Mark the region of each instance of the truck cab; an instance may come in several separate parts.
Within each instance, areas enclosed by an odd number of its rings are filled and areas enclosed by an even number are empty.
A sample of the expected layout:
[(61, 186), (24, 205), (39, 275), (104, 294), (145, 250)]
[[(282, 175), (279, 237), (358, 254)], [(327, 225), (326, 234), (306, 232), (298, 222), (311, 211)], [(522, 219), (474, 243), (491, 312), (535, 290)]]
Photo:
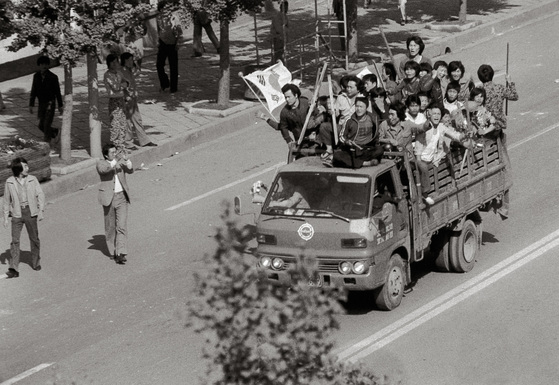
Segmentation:
[[(286, 270), (301, 256), (312, 257), (318, 264), (319, 278), (309, 285), (345, 287), (349, 290), (372, 290), (383, 286), (391, 257), (397, 250), (400, 258), (395, 278), (404, 282), (408, 273), (404, 262), (409, 254), (409, 215), (403, 189), (395, 162), (387, 159), (377, 166), (358, 169), (325, 168), (318, 157), (303, 157), (283, 167), (276, 176), (263, 203), (260, 215), (256, 221), (259, 263), (266, 270), (269, 279), (284, 284), (290, 284), (290, 276)], [(401, 300), (403, 284), (400, 289), (387, 307), (391, 307)]]

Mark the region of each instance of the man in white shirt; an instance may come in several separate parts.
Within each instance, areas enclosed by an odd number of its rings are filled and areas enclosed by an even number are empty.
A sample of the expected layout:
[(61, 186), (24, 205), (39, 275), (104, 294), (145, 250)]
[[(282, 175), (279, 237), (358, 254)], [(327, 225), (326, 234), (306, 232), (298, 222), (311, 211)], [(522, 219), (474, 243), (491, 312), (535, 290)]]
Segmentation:
[(131, 161), (126, 159), (116, 159), (117, 150), (114, 144), (111, 143), (104, 146), (102, 150), (104, 159), (97, 162), (97, 170), (101, 179), (98, 198), (99, 202), (103, 207), (105, 228), (105, 234), (107, 245), (109, 252), (114, 258), (117, 264), (123, 264), (126, 262), (127, 248), (127, 224), (128, 207), (130, 203), (130, 195), (126, 180), (126, 174), (134, 173)]

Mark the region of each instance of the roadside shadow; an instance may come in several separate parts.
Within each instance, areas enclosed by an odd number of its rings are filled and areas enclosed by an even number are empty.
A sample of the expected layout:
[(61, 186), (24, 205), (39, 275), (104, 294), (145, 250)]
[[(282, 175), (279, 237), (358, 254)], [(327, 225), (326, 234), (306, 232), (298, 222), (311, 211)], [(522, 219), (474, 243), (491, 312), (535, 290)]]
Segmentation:
[(347, 293), (347, 297), (346, 301), (340, 301), (340, 303), (345, 310), (347, 315), (361, 315), (370, 313), (370, 312), (378, 310), (375, 305), (373, 291), (369, 290), (370, 291), (351, 291)]
[(106, 256), (110, 258), (112, 257), (110, 251), (107, 246), (105, 239), (105, 235), (93, 235), (91, 239), (87, 241), (91, 244), (90, 245), (87, 250), (96, 250), (101, 252)]
[(6, 249), (1, 255), (0, 253), (0, 264), (6, 265), (8, 262), (11, 255), (10, 254), (10, 249)]
[[(26, 264), (30, 266), (32, 266), (32, 255), (30, 251), (22, 251), (24, 250), (20, 251), (20, 264)], [(4, 265), (8, 264), (11, 257), (10, 253), (10, 249), (6, 249), (1, 255), (0, 253), (0, 264)]]
[(499, 240), (492, 234), (484, 231), (482, 234), (482, 240), (481, 238), (482, 245), (488, 243), (499, 243)]

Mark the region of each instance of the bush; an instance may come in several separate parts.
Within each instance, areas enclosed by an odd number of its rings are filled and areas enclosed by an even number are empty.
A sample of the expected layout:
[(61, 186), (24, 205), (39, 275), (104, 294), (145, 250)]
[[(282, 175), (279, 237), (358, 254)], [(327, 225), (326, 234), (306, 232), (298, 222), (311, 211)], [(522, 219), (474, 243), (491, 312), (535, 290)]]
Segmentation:
[(186, 307), (187, 325), (204, 335), (207, 341), (203, 356), (208, 360), (207, 375), (202, 381), (207, 384), (252, 384), (257, 385), (288, 384), (377, 384), (376, 377), (357, 366), (340, 364), (330, 355), (334, 343), (329, 337), (339, 326), (335, 316), (343, 311), (338, 301), (343, 297), (340, 292), (330, 289), (318, 289), (307, 284), (317, 272), (314, 261), (303, 257), (290, 270), (293, 280), (292, 287), (270, 284), (262, 270), (257, 267), (255, 255), (246, 252), (248, 242), (254, 236), (250, 227), (239, 228), (231, 218), (229, 205), (226, 204), (222, 218), (226, 227), (218, 230), (215, 236), (218, 246), (214, 255), (205, 257), (210, 270), (195, 276), (196, 288)]

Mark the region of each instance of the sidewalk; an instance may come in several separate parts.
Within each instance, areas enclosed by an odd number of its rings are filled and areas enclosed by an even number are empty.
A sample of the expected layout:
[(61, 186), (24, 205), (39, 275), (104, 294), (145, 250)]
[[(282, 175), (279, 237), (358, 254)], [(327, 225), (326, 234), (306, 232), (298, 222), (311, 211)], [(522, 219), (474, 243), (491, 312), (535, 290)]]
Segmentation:
[[(243, 110), (226, 117), (188, 113), (187, 108), (200, 100), (216, 100), (219, 71), (219, 56), (205, 35), (203, 39), (207, 52), (202, 58), (191, 58), (192, 51), (191, 36), (187, 36), (179, 51), (179, 89), (176, 94), (160, 93), (155, 66), (155, 50), (147, 50), (138, 81), (140, 96), (140, 109), (147, 132), (159, 146), (134, 150), (130, 156), (137, 167), (142, 163), (149, 164), (225, 134), (244, 128), (254, 123), (254, 112), (260, 108), (259, 102), (248, 102)], [(451, 14), (457, 15), (457, 9), (448, 9), (447, 0), (408, 0), (407, 11), (413, 22), (401, 27), (397, 1), (373, 0), (370, 9), (364, 9), (361, 2), (358, 15), (359, 47), (363, 57), (375, 56), (388, 57), (384, 43), (378, 32), (378, 25), (382, 26), (394, 54), (405, 52), (405, 39), (412, 34), (420, 35), (426, 43), (425, 55), (431, 57), (442, 55), (447, 46), (455, 53), (465, 46), (504, 32), (530, 21), (559, 11), (559, 0), (468, 0), (468, 20), (480, 25), (462, 32), (454, 32), (426, 29), (427, 25), (438, 20), (448, 20)], [(41, 140), (42, 134), (36, 127), (36, 117), (29, 113), (27, 104), (33, 75), (29, 75), (0, 83), (6, 109), (0, 112), (0, 140), (19, 136)], [(256, 55), (253, 19), (245, 14), (232, 24), (230, 29), (231, 75), (231, 100), (242, 100), (245, 88), (243, 80), (237, 75), (246, 65), (256, 64)], [(88, 158), (89, 138), (86, 69), (84, 65), (73, 69), (74, 83), (74, 100), (72, 130), (72, 156)], [(55, 176), (43, 184), (47, 196), (52, 199), (97, 183), (98, 177), (91, 160), (87, 166), (67, 175)], [(291, 1), (289, 12), (290, 36), (294, 37), (314, 32), (314, 0)], [(100, 117), (103, 123), (102, 142), (108, 142), (109, 133), (107, 99), (102, 81), (107, 65), (101, 64), (98, 69), (100, 84)], [(259, 14), (258, 21), (259, 47), (262, 65), (270, 62), (270, 49), (265, 40), (269, 30), (270, 21)], [(318, 0), (319, 13), (326, 14), (326, 0)], [(53, 69), (62, 83), (64, 78), (61, 67)], [(61, 117), (57, 116), (53, 125), (61, 127)], [(214, 30), (219, 34), (219, 25), (213, 24)]]

